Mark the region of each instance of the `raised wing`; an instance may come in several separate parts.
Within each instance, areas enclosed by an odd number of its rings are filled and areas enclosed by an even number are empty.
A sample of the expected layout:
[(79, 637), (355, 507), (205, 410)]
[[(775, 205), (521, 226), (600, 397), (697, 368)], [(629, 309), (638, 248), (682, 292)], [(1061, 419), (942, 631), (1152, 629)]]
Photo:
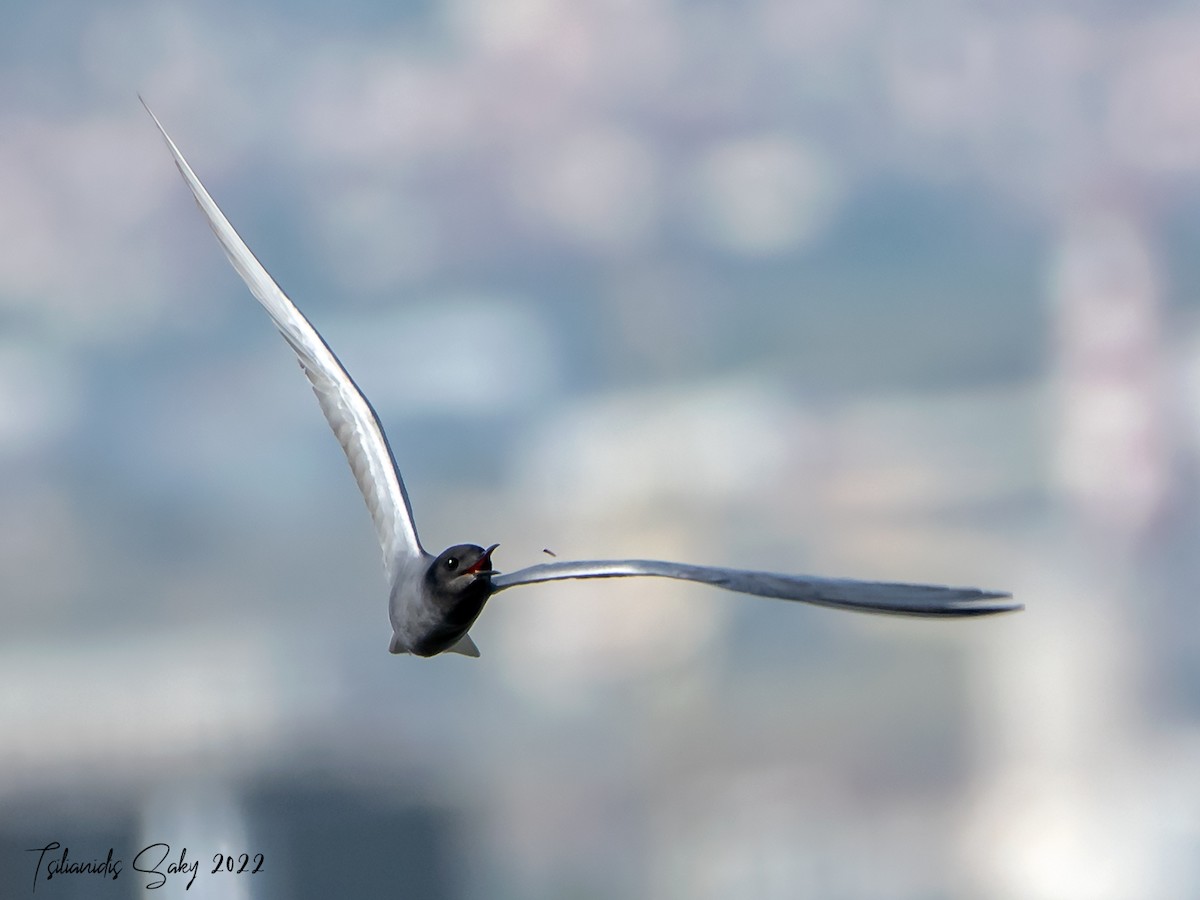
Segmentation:
[(270, 315), (278, 330), (297, 355), (302, 368), (311, 383), (318, 402), (344, 452), (371, 515), (381, 546), (389, 583), (393, 580), (399, 560), (424, 554), (415, 529), (409, 498), (377, 414), (324, 340), (269, 275), (229, 223), (144, 100), (144, 105), (164, 138), (178, 168), (236, 271)]
[(491, 580), (496, 592), (520, 585), (567, 579), (655, 576), (698, 582), (740, 593), (804, 602), (821, 606), (865, 612), (924, 617), (961, 617), (986, 615), (1023, 609), (1023, 605), (1012, 601), (1009, 593), (966, 588), (850, 580), (779, 574), (649, 560), (618, 560), (614, 561), (584, 561), (540, 564), (511, 573), (493, 576)]

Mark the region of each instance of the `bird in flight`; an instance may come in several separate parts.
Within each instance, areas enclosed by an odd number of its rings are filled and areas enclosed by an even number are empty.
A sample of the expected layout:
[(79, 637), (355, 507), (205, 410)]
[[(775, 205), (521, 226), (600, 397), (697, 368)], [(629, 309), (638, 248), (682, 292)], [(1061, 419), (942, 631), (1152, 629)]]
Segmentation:
[(430, 657), (447, 651), (475, 657), (480, 653), (468, 632), (491, 595), (517, 586), (558, 580), (654, 576), (702, 583), (736, 592), (855, 611), (925, 617), (963, 617), (996, 614), (1023, 608), (1008, 593), (968, 588), (865, 581), (773, 573), (639, 559), (546, 562), (506, 574), (493, 570), (492, 557), (497, 545), (456, 544), (433, 557), (420, 544), (405, 486), (377, 414), (323, 338), (274, 281), (230, 224), (154, 114), (142, 101), (162, 135), (177, 167), (231, 263), (294, 352), (345, 455), (372, 518), (382, 550), (385, 573), (390, 590), (391, 652)]

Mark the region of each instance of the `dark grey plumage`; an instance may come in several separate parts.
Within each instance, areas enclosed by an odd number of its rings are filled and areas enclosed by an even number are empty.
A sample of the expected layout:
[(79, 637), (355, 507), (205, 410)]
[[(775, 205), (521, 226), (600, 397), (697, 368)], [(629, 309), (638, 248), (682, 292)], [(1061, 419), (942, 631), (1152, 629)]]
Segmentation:
[(326, 417), (344, 451), (375, 526), (390, 587), (389, 611), (393, 632), (390, 651), (427, 656), (448, 652), (479, 656), (468, 631), (492, 594), (520, 585), (567, 579), (655, 576), (699, 582), (732, 591), (843, 609), (913, 616), (954, 617), (986, 615), (1021, 609), (1007, 593), (965, 588), (860, 581), (777, 574), (649, 560), (628, 560), (546, 563), (501, 576), (492, 570), (491, 555), (496, 546), (456, 545), (434, 558), (421, 546), (403, 481), (375, 411), (323, 339), (272, 279), (226, 219), (169, 136), (147, 107), (167, 144), (176, 165), (233, 266), (266, 310), (299, 360)]

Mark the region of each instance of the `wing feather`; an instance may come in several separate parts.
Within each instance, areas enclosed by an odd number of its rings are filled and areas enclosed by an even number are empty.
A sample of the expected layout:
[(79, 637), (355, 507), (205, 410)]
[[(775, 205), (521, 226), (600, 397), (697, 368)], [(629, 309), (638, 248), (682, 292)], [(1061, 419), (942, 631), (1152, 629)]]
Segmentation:
[(615, 560), (547, 563), (492, 577), (495, 592), (521, 585), (557, 580), (648, 576), (678, 579), (701, 583), (740, 593), (803, 602), (821, 606), (866, 612), (925, 617), (967, 617), (1019, 610), (1024, 606), (1012, 601), (1009, 593), (968, 588), (827, 578), (691, 565), (651, 560)]
[(274, 324), (295, 353), (322, 410), (346, 456), (377, 531), (389, 582), (393, 580), (399, 560), (424, 554), (418, 538), (407, 492), (376, 412), (319, 333), (288, 298), (242, 240), (206, 190), (157, 118), (143, 100), (143, 104), (161, 133), (180, 172), (235, 270), (272, 318)]

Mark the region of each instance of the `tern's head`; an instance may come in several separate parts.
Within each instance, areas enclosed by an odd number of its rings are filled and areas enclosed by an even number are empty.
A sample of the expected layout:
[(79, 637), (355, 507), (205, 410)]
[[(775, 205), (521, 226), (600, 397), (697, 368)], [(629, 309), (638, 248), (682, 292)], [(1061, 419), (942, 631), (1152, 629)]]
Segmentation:
[(485, 549), (477, 545), (463, 544), (448, 548), (437, 557), (427, 572), (427, 578), (436, 594), (447, 599), (460, 599), (481, 591), (486, 595), (491, 592), (490, 577), (493, 573), (491, 555), (498, 545), (493, 545)]

